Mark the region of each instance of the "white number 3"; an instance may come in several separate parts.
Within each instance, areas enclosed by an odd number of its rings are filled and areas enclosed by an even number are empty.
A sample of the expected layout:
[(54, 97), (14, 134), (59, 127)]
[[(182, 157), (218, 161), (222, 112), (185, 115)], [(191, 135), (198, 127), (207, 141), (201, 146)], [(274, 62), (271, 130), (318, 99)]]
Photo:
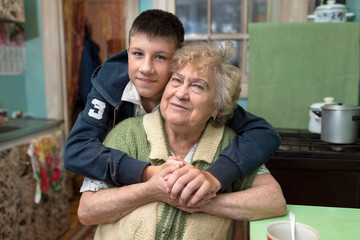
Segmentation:
[(102, 117), (104, 112), (105, 107), (106, 107), (105, 103), (97, 99), (93, 99), (91, 103), (94, 105), (95, 111), (94, 109), (90, 109), (88, 113), (89, 116), (99, 120), (103, 118)]

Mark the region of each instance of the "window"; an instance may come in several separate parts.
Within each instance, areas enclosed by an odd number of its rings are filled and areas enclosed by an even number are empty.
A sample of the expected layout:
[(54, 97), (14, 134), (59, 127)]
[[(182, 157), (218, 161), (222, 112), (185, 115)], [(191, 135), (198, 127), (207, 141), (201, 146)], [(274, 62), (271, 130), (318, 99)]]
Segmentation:
[(231, 61), (234, 65), (239, 67), (242, 72), (242, 91), (241, 98), (247, 98), (248, 94), (248, 53), (249, 45), (248, 22), (269, 22), (280, 21), (281, 0), (175, 0), (175, 14), (179, 17), (183, 24), (185, 29), (185, 41), (205, 41), (209, 40), (226, 41), (232, 41), (237, 49)]

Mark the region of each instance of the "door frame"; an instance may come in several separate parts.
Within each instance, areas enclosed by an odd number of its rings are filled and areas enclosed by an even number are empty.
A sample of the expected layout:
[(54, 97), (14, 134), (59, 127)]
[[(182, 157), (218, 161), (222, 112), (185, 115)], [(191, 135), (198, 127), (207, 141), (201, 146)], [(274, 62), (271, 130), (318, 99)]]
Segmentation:
[[(69, 129), (68, 108), (68, 99), (66, 75), (66, 57), (63, 15), (63, 6), (62, 1), (52, 0), (41, 0), (41, 10), (42, 24), (43, 42), (44, 64), (45, 87), (47, 118), (52, 119), (60, 119), (64, 121), (64, 125), (65, 137), (67, 137)], [(126, 45), (128, 45), (128, 33), (134, 20), (138, 14), (139, 10), (139, 5), (138, 1), (130, 0), (126, 0), (124, 10), (126, 26)]]

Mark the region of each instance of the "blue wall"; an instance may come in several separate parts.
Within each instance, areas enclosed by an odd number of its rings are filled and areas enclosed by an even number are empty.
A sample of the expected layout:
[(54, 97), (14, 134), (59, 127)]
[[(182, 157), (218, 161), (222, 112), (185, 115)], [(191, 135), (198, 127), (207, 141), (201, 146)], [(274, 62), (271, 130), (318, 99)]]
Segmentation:
[(152, 9), (152, 0), (139, 0), (139, 13), (140, 13), (146, 10)]
[(354, 19), (351, 20), (355, 22), (360, 22), (360, 7), (359, 0), (347, 0), (346, 3), (346, 7), (347, 7), (349, 12), (351, 12), (355, 13), (355, 15)]
[(26, 23), (24, 24), (26, 43), (25, 42), (27, 69), (26, 74), (14, 76), (0, 76), (0, 108), (7, 109), (9, 117), (13, 111), (20, 110), (33, 116), (39, 118), (46, 118), (46, 103), (45, 86), (44, 71), (43, 48), (41, 28), (41, 0), (26, 0), (24, 2)]

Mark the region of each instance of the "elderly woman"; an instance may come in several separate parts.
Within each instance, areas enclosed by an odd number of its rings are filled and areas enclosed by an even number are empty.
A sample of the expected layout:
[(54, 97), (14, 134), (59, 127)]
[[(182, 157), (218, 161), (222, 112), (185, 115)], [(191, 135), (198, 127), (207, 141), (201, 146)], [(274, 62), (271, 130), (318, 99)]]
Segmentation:
[[(210, 193), (202, 202), (194, 206), (190, 206), (166, 191), (166, 181), (170, 178), (173, 171), (195, 178), (211, 165), (221, 151), (230, 144), (235, 135), (233, 131), (223, 125), (231, 115), (240, 93), (240, 71), (229, 63), (233, 49), (232, 44), (198, 43), (191, 45), (186, 45), (176, 52), (173, 58), (170, 70), (172, 74), (163, 94), (160, 107), (155, 111), (142, 117), (132, 118), (119, 123), (109, 134), (104, 143), (108, 147), (120, 149), (135, 158), (151, 162), (157, 168), (156, 173), (148, 182), (116, 188), (112, 188), (100, 182), (92, 180), (95, 187), (92, 191), (84, 191), (81, 198), (78, 214), (80, 221), (84, 224), (100, 224), (94, 238), (101, 239), (225, 239), (232, 219), (257, 219), (278, 216), (286, 213), (286, 204), (280, 187), (273, 177), (263, 167), (243, 179), (239, 179), (221, 194)], [(185, 159), (182, 163), (178, 158)], [(182, 191), (186, 191), (186, 185)]]

